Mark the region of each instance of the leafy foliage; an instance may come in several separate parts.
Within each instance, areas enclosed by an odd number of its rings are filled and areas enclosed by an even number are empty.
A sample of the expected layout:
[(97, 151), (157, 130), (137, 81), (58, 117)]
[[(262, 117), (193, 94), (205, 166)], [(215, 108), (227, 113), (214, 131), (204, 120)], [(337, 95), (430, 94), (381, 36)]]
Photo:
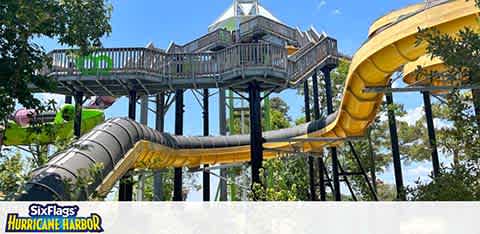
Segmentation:
[(45, 105), (33, 96), (31, 86), (32, 84), (43, 90), (52, 91), (56, 88), (53, 80), (41, 75), (40, 71), (46, 66), (51, 66), (51, 60), (46, 54), (42, 46), (34, 41), (38, 38), (49, 38), (56, 39), (61, 44), (72, 47), (78, 46), (82, 54), (86, 54), (91, 46), (97, 47), (101, 46), (100, 39), (111, 32), (111, 27), (109, 23), (111, 12), (111, 6), (104, 0), (81, 1), (77, 0), (4, 0), (0, 5), (0, 106), (4, 107), (0, 111), (0, 121), (5, 121), (7, 116), (14, 111), (16, 102), (29, 109), (45, 110)]
[(434, 178), (436, 177), (431, 176), (432, 182), (426, 184), (419, 181), (416, 182), (416, 187), (408, 189), (412, 200), (415, 201), (480, 201), (480, 169), (478, 164), (474, 162), (470, 162), (456, 166), (451, 169), (443, 168), (441, 172), (441, 176)]
[[(451, 169), (443, 168), (440, 176), (434, 178), (432, 175), (432, 182), (424, 184), (418, 181), (416, 187), (408, 189), (412, 200), (427, 201), (470, 201), (479, 199), (479, 193), (480, 171), (478, 165), (480, 154), (479, 126), (480, 122), (480, 97), (478, 90), (473, 90), (471, 94), (463, 91), (454, 91), (441, 98), (441, 104), (434, 105), (434, 115), (449, 124), (437, 131), (437, 138), (438, 144), (443, 153), (453, 156), (453, 164)], [(432, 58), (438, 58), (445, 62), (446, 69), (441, 71), (427, 71), (420, 67), (416, 70), (419, 75), (428, 80), (438, 80), (451, 81), (455, 83), (467, 83), (474, 84), (479, 82), (478, 78), (480, 74), (480, 34), (471, 28), (464, 28), (454, 35), (445, 34), (436, 29), (427, 29), (421, 30), (416, 44), (427, 43), (427, 51)], [(480, 8), (480, 1), (476, 0), (476, 5)]]
[(9, 156), (2, 155), (0, 159), (0, 200), (13, 200), (21, 191), (22, 186), (28, 178), (25, 172), (26, 168), (28, 168), (28, 164), (22, 159), (21, 154), (17, 153)]

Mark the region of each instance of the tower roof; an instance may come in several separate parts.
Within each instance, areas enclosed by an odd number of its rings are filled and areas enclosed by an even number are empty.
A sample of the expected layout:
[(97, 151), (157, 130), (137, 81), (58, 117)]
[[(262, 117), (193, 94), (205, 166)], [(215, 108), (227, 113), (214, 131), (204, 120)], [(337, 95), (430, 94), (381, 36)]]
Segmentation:
[(269, 11), (259, 4), (258, 0), (234, 0), (233, 4), (213, 23), (209, 26), (209, 31), (215, 30), (219, 28), (226, 28), (229, 30), (233, 30), (237, 28), (239, 23), (245, 20), (258, 15), (265, 17), (278, 22), (282, 22), (274, 16)]

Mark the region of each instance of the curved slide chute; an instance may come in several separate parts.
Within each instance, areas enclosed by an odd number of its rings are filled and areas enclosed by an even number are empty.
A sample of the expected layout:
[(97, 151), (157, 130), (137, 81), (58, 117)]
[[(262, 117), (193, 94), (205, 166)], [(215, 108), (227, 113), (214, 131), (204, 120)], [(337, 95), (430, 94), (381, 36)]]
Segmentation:
[[(24, 145), (38, 144), (42, 145), (47, 144), (51, 144), (59, 140), (63, 140), (71, 138), (73, 136), (74, 116), (75, 109), (74, 105), (66, 104), (57, 112), (36, 113), (34, 110), (27, 110), (25, 109), (19, 110), (12, 116), (12, 120), (8, 121), (4, 132), (3, 145), (9, 146)], [(105, 118), (103, 111), (95, 109), (84, 109), (82, 112), (82, 116), (81, 133), (83, 134), (88, 132), (98, 125), (104, 122)]]
[[(67, 193), (61, 181), (66, 179), (75, 180), (79, 175), (78, 170), (88, 168), (96, 163), (104, 163), (103, 176), (91, 189), (101, 194), (107, 193), (118, 179), (129, 170), (133, 168), (159, 168), (175, 166), (195, 167), (204, 164), (246, 162), (250, 160), (249, 136), (211, 137), (193, 137), (175, 136), (160, 133), (131, 121), (123, 119), (113, 119), (97, 127), (91, 132), (82, 137), (73, 147), (56, 155), (47, 165), (34, 171), (33, 176), (20, 200), (68, 200)], [(364, 88), (370, 86), (385, 86), (389, 82), (391, 74), (398, 70), (402, 65), (415, 61), (426, 53), (424, 45), (415, 46), (418, 27), (425, 28), (437, 27), (441, 32), (453, 34), (465, 26), (478, 28), (477, 18), (479, 11), (472, 1), (457, 0), (417, 9), (412, 13), (400, 18), (392, 17), (393, 21), (383, 23), (377, 27), (381, 28), (358, 51), (352, 61), (339, 111), (323, 121), (316, 121), (289, 129), (264, 133), (267, 142), (263, 146), (268, 149), (290, 149), (293, 143), (273, 143), (273, 139), (287, 137), (306, 151), (319, 151), (332, 142), (310, 142), (301, 140), (314, 137), (324, 137), (339, 138), (364, 135), (365, 130), (374, 119), (383, 98), (383, 94), (363, 92)], [(275, 154), (265, 151), (265, 158), (275, 157)]]
[[(413, 62), (406, 64), (403, 69), (403, 80), (406, 84), (418, 86), (448, 87), (450, 88), (455, 87), (459, 87), (465, 84), (467, 84), (471, 81), (469, 77), (444, 77), (440, 75), (432, 78), (428, 78), (422, 73), (424, 72), (428, 74), (432, 72), (440, 73), (445, 72), (449, 69), (440, 58), (436, 57), (431, 58), (431, 55), (424, 55), (417, 60)], [(451, 91), (447, 90), (436, 90), (431, 93), (438, 95), (442, 95), (447, 94)], [(422, 72), (420, 74), (418, 68), (422, 68)]]

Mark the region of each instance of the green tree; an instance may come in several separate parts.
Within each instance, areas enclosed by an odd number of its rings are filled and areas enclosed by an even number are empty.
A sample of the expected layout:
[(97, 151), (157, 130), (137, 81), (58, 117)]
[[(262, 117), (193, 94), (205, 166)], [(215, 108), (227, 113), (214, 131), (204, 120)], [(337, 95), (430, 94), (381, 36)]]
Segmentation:
[[(478, 166), (475, 162), (480, 158), (480, 141), (479, 137), (480, 111), (480, 98), (478, 90), (473, 90), (471, 94), (464, 91), (455, 90), (440, 99), (441, 103), (434, 106), (434, 115), (449, 124), (437, 131), (437, 138), (438, 144), (443, 153), (453, 157), (453, 164), (452, 169), (444, 168), (440, 176), (432, 179), (430, 183), (423, 184), (418, 182), (416, 186), (409, 191), (413, 200), (433, 200), (452, 201), (478, 200), (479, 183), (480, 179)], [(440, 80), (453, 81), (473, 84), (477, 84), (480, 73), (480, 34), (475, 30), (468, 28), (461, 29), (456, 35), (445, 34), (435, 29), (421, 29), (416, 44), (427, 43), (427, 51), (432, 58), (440, 58), (446, 66), (445, 71), (427, 71), (419, 67), (417, 72), (419, 76), (428, 80)], [(476, 0), (476, 4), (480, 7), (480, 1)]]
[(428, 183), (424, 183), (417, 181), (415, 187), (409, 189), (410, 199), (414, 201), (480, 201), (480, 169), (478, 164), (474, 162), (466, 162), (453, 167), (452, 169), (443, 168), (441, 171), (441, 176), (437, 177), (430, 176), (432, 181)]
[(28, 163), (23, 159), (21, 155), (17, 152), (18, 153), (8, 155), (4, 155), (0, 156), (0, 200), (11, 200), (15, 198), (21, 191), (20, 189), (28, 178), (26, 171), (28, 171)]
[(41, 45), (35, 42), (35, 38), (49, 38), (57, 40), (60, 44), (80, 49), (81, 54), (87, 54), (90, 48), (101, 46), (100, 39), (111, 32), (110, 20), (112, 7), (107, 1), (101, 0), (84, 1), (72, 0), (5, 0), (0, 3), (0, 107), (0, 121), (5, 122), (8, 115), (14, 111), (17, 102), (27, 108), (32, 108), (40, 111), (45, 109), (45, 105), (32, 95), (31, 83), (42, 90), (51, 91), (55, 90), (55, 84), (52, 79), (41, 75), (40, 71), (47, 66), (51, 66), (51, 60), (47, 55)]

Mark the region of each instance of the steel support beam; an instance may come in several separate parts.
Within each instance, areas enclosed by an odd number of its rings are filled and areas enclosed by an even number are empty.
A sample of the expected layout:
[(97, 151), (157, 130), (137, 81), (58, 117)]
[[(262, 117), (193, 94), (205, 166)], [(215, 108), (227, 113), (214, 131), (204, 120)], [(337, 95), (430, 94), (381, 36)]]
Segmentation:
[[(126, 175), (120, 180), (119, 197), (119, 201), (132, 201), (133, 197), (133, 183), (131, 175)], [(129, 90), (129, 99), (128, 116), (130, 119), (135, 120), (136, 118), (136, 108), (137, 94), (135, 90), (131, 90), (130, 92)]]
[(72, 104), (72, 96), (68, 96), (70, 95), (66, 96), (65, 97), (65, 104)]
[[(224, 88), (220, 88), (219, 91), (219, 127), (220, 135), (225, 136), (227, 133), (227, 128), (226, 107), (226, 91)], [(227, 184), (226, 180), (220, 180), (219, 183), (219, 200), (222, 201), (227, 201), (228, 197), (227, 188)], [(221, 168), (220, 171), (220, 176), (224, 178), (228, 176), (227, 172), (227, 168)]]
[[(315, 177), (314, 163), (314, 159), (313, 155), (308, 157), (309, 175), (309, 180), (310, 200), (313, 201), (317, 201), (318, 199), (316, 194)], [(305, 120), (307, 123), (311, 121), (310, 102), (310, 97), (309, 93), (310, 93), (309, 89), (308, 78), (304, 83), (304, 100), (305, 106), (304, 104), (305, 114)]]
[[(272, 130), (271, 115), (271, 109), (270, 98), (269, 96), (265, 96), (264, 99), (264, 119), (265, 125), (264, 127), (265, 131), (269, 131)], [(270, 95), (265, 92), (264, 95)]]
[[(316, 70), (312, 76), (313, 102), (314, 100), (313, 106), (313, 110), (314, 120), (319, 120), (320, 118), (320, 106), (319, 97), (318, 82), (318, 78)], [(320, 200), (322, 201), (326, 201), (326, 190), (324, 176), (326, 172), (324, 170), (323, 163), (323, 155), (320, 155), (317, 160), (318, 168), (319, 180), (320, 196)]]
[[(148, 126), (148, 116), (149, 96), (145, 95), (141, 97), (140, 102), (140, 123), (143, 125)], [(144, 172), (140, 172), (138, 175), (138, 182), (136, 191), (136, 201), (143, 201), (144, 197), (145, 181), (145, 177), (146, 177)]]
[(319, 96), (318, 81), (318, 77), (316, 71), (312, 76), (313, 102), (313, 115), (314, 120), (319, 120), (320, 118), (320, 109)]
[(81, 131), (82, 113), (83, 97), (83, 92), (77, 91), (79, 92), (75, 92), (75, 108), (74, 127), (74, 136), (78, 138), (82, 137), (81, 136)]
[(396, 93), (417, 92), (422, 92), (427, 91), (431, 92), (438, 91), (450, 91), (454, 90), (473, 89), (480, 89), (480, 83), (476, 83), (472, 84), (457, 86), (426, 86), (414, 87), (396, 88), (392, 88), (389, 86), (383, 86), (365, 87), (363, 91), (365, 92), (372, 93)]
[[(156, 130), (163, 133), (164, 131), (164, 127), (165, 105), (165, 95), (164, 93), (160, 93), (156, 95)], [(156, 170), (158, 171), (154, 171), (153, 185), (154, 189), (153, 194), (154, 192), (153, 200), (156, 201), (163, 201), (165, 200), (164, 196), (164, 192), (163, 173), (161, 170)]]
[(343, 183), (344, 181), (352, 197), (353, 201), (358, 201), (358, 200), (350, 182), (348, 178), (348, 175), (352, 174), (347, 172), (343, 169), (343, 168), (341, 164), (338, 164), (339, 172), (340, 170), (339, 176), (343, 176)]
[(372, 197), (372, 198), (374, 201), (378, 201), (378, 198), (375, 190), (374, 187), (370, 181), (370, 179), (369, 179), (366, 171), (363, 166), (359, 156), (356, 151), (352, 143), (350, 142), (348, 142), (349, 145), (355, 159), (361, 171), (361, 176), (362, 174), (370, 190)]
[(370, 127), (368, 130), (368, 144), (370, 160), (370, 169), (371, 179), (375, 193), (377, 193), (376, 176), (376, 164), (375, 153), (373, 147), (371, 135), (372, 130)]
[(317, 160), (318, 168), (319, 183), (320, 191), (320, 200), (322, 201), (326, 201), (326, 183), (325, 176), (329, 177), (328, 176), (328, 172), (325, 165), (323, 157), (323, 153)]
[[(203, 92), (203, 135), (205, 136), (209, 136), (209, 89), (204, 89)], [(204, 171), (203, 174), (203, 201), (210, 201), (210, 174), (208, 171)], [(205, 168), (208, 168), (209, 166), (210, 165), (206, 164), (202, 166)]]
[(433, 168), (433, 173), (434, 177), (435, 177), (439, 176), (440, 170), (440, 165), (438, 153), (436, 137), (434, 124), (433, 117), (431, 101), (430, 92), (422, 92), (424, 102), (424, 106), (427, 125), (428, 134), (432, 160)]
[[(183, 135), (183, 127), (184, 107), (184, 91), (182, 90), (176, 90), (175, 95), (175, 135)], [(176, 201), (183, 201), (182, 174), (182, 167), (178, 168), (174, 168), (174, 193), (173, 200)]]
[[(402, 201), (406, 201), (406, 196), (404, 187), (401, 161), (399, 147), (397, 131), (395, 111), (391, 108), (388, 108), (388, 118), (390, 134), (393, 160), (395, 177), (397, 194), (397, 199)], [(386, 100), (388, 106), (393, 105), (394, 101), (393, 102), (393, 97), (391, 93), (386, 93)]]
[[(262, 168), (263, 158), (263, 147), (262, 126), (261, 120), (262, 116), (261, 109), (261, 104), (260, 89), (259, 85), (256, 80), (249, 83), (249, 96), (250, 118), (250, 135), (251, 159), (252, 189), (254, 184), (260, 184), (263, 188), (262, 182), (260, 176), (260, 169)], [(255, 193), (254, 195), (254, 199), (257, 199)]]
[[(334, 191), (334, 197), (336, 201), (341, 201), (341, 191), (339, 177), (339, 164), (337, 150), (334, 146), (330, 148), (331, 153), (332, 165), (332, 172)], [(332, 84), (330, 75), (331, 71), (331, 68), (326, 68), (322, 70), (322, 72), (324, 77), (326, 93), (327, 111), (328, 114), (332, 114), (334, 112), (333, 107), (333, 95)]]

